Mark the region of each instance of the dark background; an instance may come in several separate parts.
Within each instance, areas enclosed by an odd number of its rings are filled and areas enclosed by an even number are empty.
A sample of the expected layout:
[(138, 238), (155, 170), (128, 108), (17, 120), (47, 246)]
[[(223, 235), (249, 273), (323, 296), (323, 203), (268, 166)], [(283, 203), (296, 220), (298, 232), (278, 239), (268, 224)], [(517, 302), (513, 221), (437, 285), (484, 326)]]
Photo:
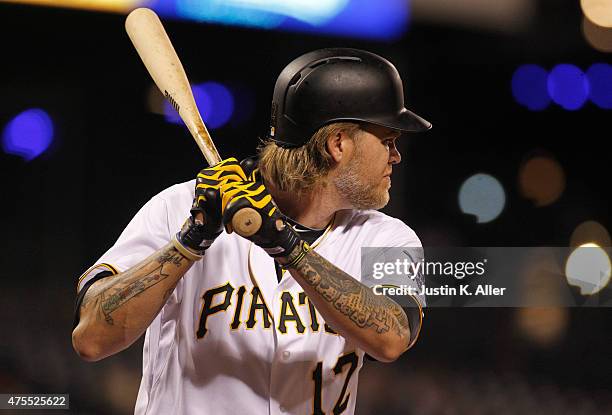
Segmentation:
[[(610, 56), (590, 48), (581, 33), (582, 14), (578, 2), (566, 0), (537, 1), (537, 16), (525, 30), (512, 34), (414, 20), (405, 36), (391, 43), (300, 35), (170, 21), (164, 22), (192, 82), (215, 80), (245, 85), (253, 90), (256, 104), (253, 115), (242, 125), (229, 125), (212, 132), (221, 155), (243, 157), (253, 153), (259, 137), (266, 132), (273, 84), (279, 72), (292, 58), (312, 49), (335, 46), (364, 48), (383, 55), (396, 64), (404, 80), (408, 106), (435, 124), (432, 132), (402, 139), (403, 165), (395, 170), (391, 204), (384, 211), (405, 221), (420, 235), (423, 245), (502, 246), (568, 246), (572, 231), (585, 220), (594, 220), (611, 229), (608, 142), (611, 113), (588, 103), (580, 111), (567, 111), (555, 105), (534, 113), (515, 103), (509, 84), (516, 66), (534, 62), (548, 69), (564, 61), (584, 69), (596, 62), (610, 62)], [(123, 15), (0, 4), (0, 127), (28, 107), (46, 108), (56, 124), (55, 142), (47, 152), (28, 164), (16, 156), (0, 153), (2, 203), (0, 375), (0, 392), (70, 393), (72, 413), (129, 413), (133, 409), (141, 368), (141, 344), (96, 364), (83, 362), (73, 353), (70, 341), (76, 280), (113, 242), (140, 206), (168, 185), (191, 179), (205, 162), (184, 127), (168, 123), (147, 109), (146, 96), (152, 83), (124, 31)], [(361, 375), (357, 414), (562, 413), (591, 414), (612, 412), (612, 319), (607, 308), (538, 310), (449, 308), (428, 310), (419, 343), (394, 364), (367, 363)], [(516, 182), (520, 164), (530, 154), (543, 151), (556, 158), (566, 174), (566, 190), (554, 204), (540, 208), (521, 196)], [(472, 216), (462, 214), (457, 203), (457, 189), (466, 178), (479, 171), (497, 176), (507, 191), (507, 204), (499, 218), (489, 224), (477, 224)], [(554, 336), (542, 339), (536, 333), (561, 326)]]

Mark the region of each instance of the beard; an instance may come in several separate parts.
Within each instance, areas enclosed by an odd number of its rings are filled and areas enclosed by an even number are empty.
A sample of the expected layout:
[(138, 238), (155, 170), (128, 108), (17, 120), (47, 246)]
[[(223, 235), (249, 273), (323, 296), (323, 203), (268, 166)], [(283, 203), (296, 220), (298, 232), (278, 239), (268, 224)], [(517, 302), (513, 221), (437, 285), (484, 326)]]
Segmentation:
[(347, 200), (351, 204), (354, 209), (366, 210), (367, 209), (380, 209), (387, 205), (390, 197), (386, 186), (382, 186), (380, 180), (372, 181), (368, 181), (368, 170), (361, 150), (359, 147), (347, 165), (341, 168), (333, 182), (339, 194)]

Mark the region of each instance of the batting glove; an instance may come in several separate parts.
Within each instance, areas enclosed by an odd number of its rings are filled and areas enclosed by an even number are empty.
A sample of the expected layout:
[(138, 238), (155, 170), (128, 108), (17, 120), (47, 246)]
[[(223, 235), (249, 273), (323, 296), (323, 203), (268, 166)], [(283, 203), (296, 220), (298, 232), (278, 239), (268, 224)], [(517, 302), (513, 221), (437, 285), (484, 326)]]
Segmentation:
[(251, 208), (257, 211), (261, 217), (262, 221), (261, 225), (257, 232), (247, 238), (262, 248), (272, 257), (286, 268), (296, 265), (308, 249), (308, 245), (300, 238), (291, 225), (287, 222), (286, 218), (278, 209), (263, 182), (255, 174), (250, 177), (257, 180), (229, 183), (221, 187), (223, 222), (227, 230), (231, 225), (232, 219), (237, 212), (244, 208)]
[[(197, 176), (194, 200), (190, 211), (191, 215), (186, 221), (176, 236), (176, 240), (184, 248), (188, 248), (187, 257), (190, 252), (194, 256), (189, 258), (196, 260), (200, 258), (215, 239), (223, 230), (221, 205), (220, 188), (229, 183), (246, 180), (247, 176), (239, 162), (234, 158), (228, 158), (213, 166), (201, 170)], [(182, 253), (186, 253), (176, 246)]]

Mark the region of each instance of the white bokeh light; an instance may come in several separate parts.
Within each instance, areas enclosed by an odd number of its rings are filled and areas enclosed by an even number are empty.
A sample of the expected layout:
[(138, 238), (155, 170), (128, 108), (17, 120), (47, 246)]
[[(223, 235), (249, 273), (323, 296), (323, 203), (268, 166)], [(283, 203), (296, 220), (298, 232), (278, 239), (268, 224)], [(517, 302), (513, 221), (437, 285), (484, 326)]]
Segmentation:
[(581, 0), (580, 2), (584, 15), (592, 22), (601, 27), (612, 28), (612, 0)]
[(594, 243), (585, 243), (574, 250), (570, 255), (567, 260), (565, 269), (567, 281), (571, 285), (579, 287), (582, 295), (590, 295), (595, 294), (607, 286), (610, 280), (611, 272), (611, 266), (610, 259), (606, 251)]
[(490, 222), (497, 218), (503, 210), (506, 202), (506, 198), (504, 189), (500, 182), (492, 176), (484, 173), (480, 173), (472, 176), (465, 180), (459, 191), (459, 205), (462, 212), (476, 216), (478, 223), (485, 223)]

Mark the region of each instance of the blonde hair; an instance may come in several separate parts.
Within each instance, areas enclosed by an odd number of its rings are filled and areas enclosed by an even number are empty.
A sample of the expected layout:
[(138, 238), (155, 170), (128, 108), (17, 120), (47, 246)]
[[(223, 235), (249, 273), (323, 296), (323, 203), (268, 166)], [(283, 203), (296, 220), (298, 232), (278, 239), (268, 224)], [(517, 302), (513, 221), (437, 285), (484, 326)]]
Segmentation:
[(299, 194), (313, 189), (320, 179), (326, 176), (332, 167), (332, 158), (327, 149), (327, 138), (344, 131), (351, 139), (355, 139), (359, 129), (359, 124), (351, 122), (340, 122), (330, 124), (322, 127), (313, 134), (306, 144), (297, 148), (282, 148), (270, 139), (264, 141), (258, 148), (259, 160), (259, 169), (264, 180), (273, 183), (279, 190)]

